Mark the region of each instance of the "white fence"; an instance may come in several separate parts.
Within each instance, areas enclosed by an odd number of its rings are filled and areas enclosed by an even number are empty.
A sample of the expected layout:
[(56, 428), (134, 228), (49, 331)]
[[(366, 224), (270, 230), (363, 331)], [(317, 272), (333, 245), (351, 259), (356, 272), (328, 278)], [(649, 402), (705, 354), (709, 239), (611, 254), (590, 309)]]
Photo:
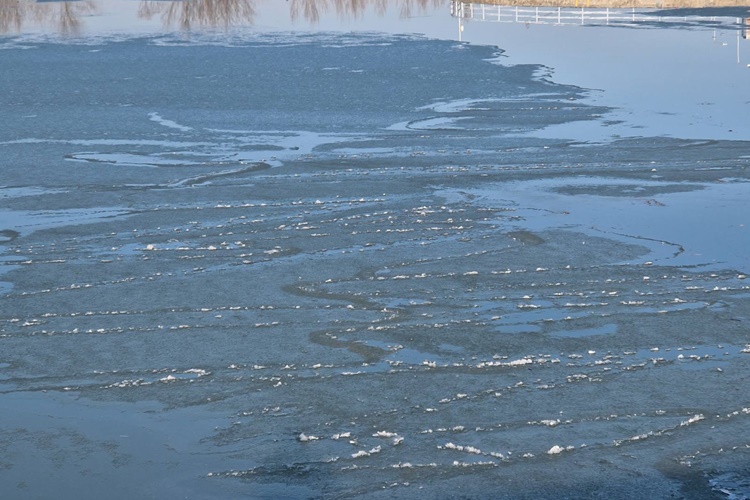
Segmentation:
[(534, 24), (579, 25), (598, 25), (660, 23), (683, 23), (693, 25), (717, 26), (731, 24), (736, 25), (738, 20), (727, 18), (691, 16), (690, 17), (672, 16), (656, 16), (653, 10), (639, 9), (590, 8), (585, 6), (571, 8), (559, 7), (534, 7), (493, 5), (452, 0), (451, 5), (451, 14), (455, 17), (466, 20), (475, 20), (499, 22)]

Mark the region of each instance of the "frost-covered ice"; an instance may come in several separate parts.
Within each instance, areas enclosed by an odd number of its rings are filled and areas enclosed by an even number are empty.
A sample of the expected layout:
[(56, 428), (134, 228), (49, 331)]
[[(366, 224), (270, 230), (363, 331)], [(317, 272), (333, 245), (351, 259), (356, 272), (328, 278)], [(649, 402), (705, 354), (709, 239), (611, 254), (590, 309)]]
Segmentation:
[(4, 49), (0, 93), (6, 100), (0, 131), (0, 407), (0, 461), (0, 490), (18, 498), (120, 493), (124, 496), (223, 498), (408, 497), (610, 498), (743, 495), (750, 459), (750, 406), (745, 389), (750, 368), (748, 141), (646, 136), (586, 144), (548, 135), (552, 124), (601, 123), (612, 110), (588, 102), (589, 90), (552, 82), (537, 65), (504, 66), (496, 48), (416, 37), (356, 33), (248, 35), (229, 33), (187, 39), (177, 36), (97, 38), (95, 46), (30, 38)]
[(163, 126), (170, 128), (176, 129), (183, 132), (187, 132), (192, 130), (192, 128), (187, 126), (181, 125), (171, 120), (166, 119), (162, 117), (158, 112), (152, 112), (148, 114), (150, 120), (155, 122)]

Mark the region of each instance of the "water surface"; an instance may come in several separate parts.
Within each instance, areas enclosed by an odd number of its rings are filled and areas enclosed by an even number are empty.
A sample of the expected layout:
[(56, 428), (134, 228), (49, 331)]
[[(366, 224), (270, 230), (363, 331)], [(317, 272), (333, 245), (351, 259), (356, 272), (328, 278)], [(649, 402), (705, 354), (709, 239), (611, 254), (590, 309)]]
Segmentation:
[[(747, 69), (713, 42), (713, 26), (580, 27), (468, 22), (458, 42), (458, 22), (445, 3), (396, 2), (387, 9), (349, 12), (343, 3), (289, 20), (289, 5), (262, 4), (249, 24), (182, 29), (154, 14), (144, 28), (114, 28), (103, 12), (87, 15), (76, 33), (26, 26), (1, 38), (3, 119), (0, 123), (0, 325), (0, 486), (9, 498), (81, 497), (310, 498), (348, 497), (589, 498), (747, 498), (750, 405), (744, 390), (750, 366), (747, 197), (750, 129), (742, 118), (748, 103)], [(694, 58), (690, 81), (655, 72), (662, 54), (680, 54), (689, 43), (718, 49)], [(655, 107), (635, 76), (647, 72), (665, 109)], [(737, 25), (729, 23), (714, 36), (736, 42)], [(708, 83), (709, 76), (731, 82), (719, 90)], [(532, 33), (524, 49), (512, 32)], [(637, 46), (658, 39), (659, 51)], [(579, 41), (597, 39), (585, 53)]]

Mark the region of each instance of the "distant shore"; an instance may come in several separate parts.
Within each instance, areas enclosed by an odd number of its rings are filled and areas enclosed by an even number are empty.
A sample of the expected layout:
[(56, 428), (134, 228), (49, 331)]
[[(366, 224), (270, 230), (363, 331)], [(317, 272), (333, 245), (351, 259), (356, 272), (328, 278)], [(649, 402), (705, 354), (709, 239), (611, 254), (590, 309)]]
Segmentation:
[(581, 7), (612, 8), (654, 8), (658, 9), (699, 8), (746, 7), (750, 10), (749, 0), (473, 0), (465, 3), (511, 6), (529, 6), (562, 7), (568, 8)]

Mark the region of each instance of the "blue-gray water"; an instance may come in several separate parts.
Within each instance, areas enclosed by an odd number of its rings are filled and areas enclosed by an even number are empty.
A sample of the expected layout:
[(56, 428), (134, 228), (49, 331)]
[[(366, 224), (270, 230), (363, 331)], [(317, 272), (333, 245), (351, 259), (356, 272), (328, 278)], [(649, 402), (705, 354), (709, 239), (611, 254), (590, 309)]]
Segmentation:
[(555, 83), (541, 65), (504, 65), (499, 49), (407, 36), (371, 34), (250, 34), (241, 30), (222, 35), (111, 37), (61, 43), (40, 37), (5, 38), (0, 56), (0, 250), (0, 490), (3, 498), (629, 498), (747, 498), (750, 457), (750, 328), (748, 142), (645, 137), (586, 143), (537, 134), (552, 125), (588, 121), (606, 128), (610, 108), (590, 105), (588, 89)]

